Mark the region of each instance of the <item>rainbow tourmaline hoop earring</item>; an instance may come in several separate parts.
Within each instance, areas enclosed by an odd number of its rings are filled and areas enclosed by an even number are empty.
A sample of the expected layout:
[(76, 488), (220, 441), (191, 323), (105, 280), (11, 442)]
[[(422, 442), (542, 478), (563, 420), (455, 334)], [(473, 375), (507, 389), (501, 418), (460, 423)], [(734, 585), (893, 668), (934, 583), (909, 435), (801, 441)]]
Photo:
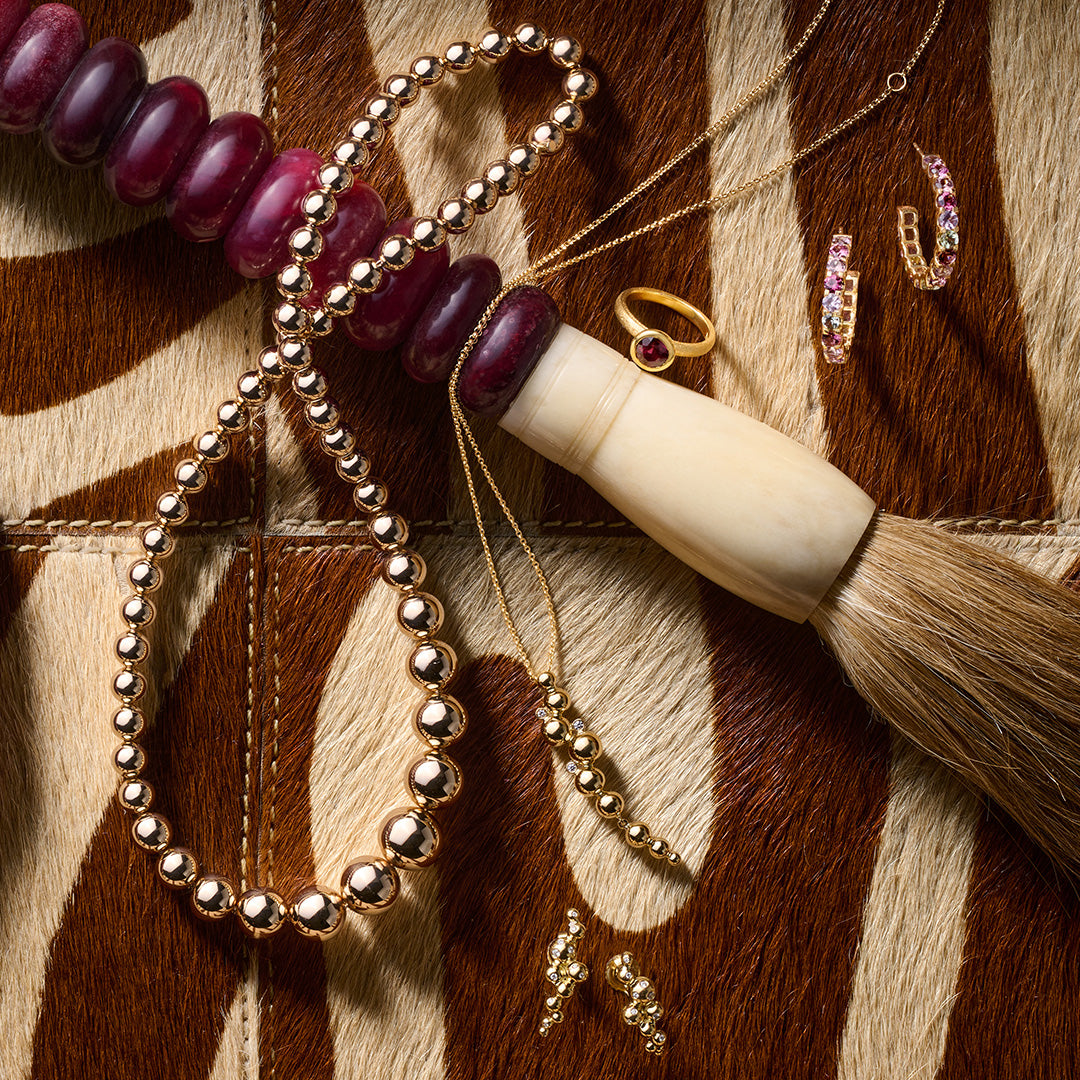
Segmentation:
[(923, 254), (918, 230), (919, 214), (912, 206), (898, 207), (898, 228), (901, 251), (907, 273), (917, 289), (932, 291), (942, 288), (956, 268), (959, 238), (958, 229), (959, 224), (954, 182), (946, 165), (938, 155), (926, 154), (916, 145), (915, 149), (934, 187), (936, 208), (936, 229), (934, 255), (928, 264)]
[(831, 363), (843, 363), (848, 359), (854, 334), (857, 308), (859, 273), (847, 270), (851, 246), (851, 236), (846, 234), (834, 234), (831, 240), (828, 253), (822, 300), (822, 329), (821, 340), (825, 359)]

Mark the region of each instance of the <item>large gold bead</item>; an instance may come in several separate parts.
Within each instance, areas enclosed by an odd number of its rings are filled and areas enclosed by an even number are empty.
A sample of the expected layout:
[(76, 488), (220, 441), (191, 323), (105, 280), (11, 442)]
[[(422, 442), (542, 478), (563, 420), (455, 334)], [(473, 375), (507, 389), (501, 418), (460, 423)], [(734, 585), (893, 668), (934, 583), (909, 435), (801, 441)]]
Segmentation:
[(429, 814), (415, 806), (393, 811), (385, 820), (380, 831), (381, 843), (386, 857), (396, 866), (406, 869), (420, 868), (429, 865), (436, 857), (440, 837), (434, 822)]
[(234, 908), (236, 901), (235, 891), (230, 882), (219, 876), (209, 875), (203, 877), (196, 882), (192, 897), (192, 905), (198, 916), (211, 921), (223, 918)]
[(439, 747), (448, 745), (458, 738), (465, 729), (467, 723), (467, 719), (464, 709), (456, 699), (448, 695), (436, 695), (426, 700), (417, 711), (415, 718), (415, 724), (418, 734), (432, 746)]
[(162, 852), (168, 845), (171, 834), (171, 829), (167, 820), (161, 815), (154, 813), (144, 813), (132, 823), (132, 834), (136, 842), (145, 849), (152, 852)]
[(446, 683), (453, 675), (457, 660), (455, 653), (449, 645), (433, 639), (425, 641), (414, 650), (409, 658), (407, 668), (410, 677), (420, 684), (432, 690), (436, 690)]
[(375, 913), (384, 910), (392, 904), (400, 893), (400, 879), (394, 866), (382, 858), (370, 857), (350, 865), (345, 871), (342, 878), (343, 899), (353, 909), (362, 913)]
[(344, 914), (341, 898), (326, 892), (316, 887), (311, 887), (302, 891), (295, 900), (290, 910), (290, 917), (297, 931), (305, 936), (323, 939), (330, 937), (343, 925)]
[(624, 802), (622, 797), (619, 793), (611, 791), (605, 791), (598, 796), (596, 804), (597, 810), (603, 817), (610, 818), (616, 818), (621, 814), (624, 806)]
[(569, 696), (561, 689), (557, 687), (553, 687), (546, 695), (545, 700), (548, 708), (558, 710), (563, 710), (569, 707), (570, 703)]
[(241, 924), (245, 931), (257, 940), (266, 938), (279, 930), (287, 918), (287, 910), (284, 900), (274, 891), (263, 888), (255, 888), (243, 893), (237, 901), (237, 911)]
[(635, 822), (628, 825), (626, 829), (626, 839), (630, 846), (637, 848), (645, 846), (651, 838), (649, 829), (646, 824), (639, 822)]
[(408, 776), (409, 789), (422, 807), (432, 807), (448, 802), (455, 798), (460, 789), (462, 780), (461, 772), (455, 762), (445, 754), (433, 752), (418, 759), (412, 764)]
[(579, 771), (575, 777), (575, 784), (579, 791), (589, 797), (599, 796), (603, 791), (605, 780), (604, 774), (597, 769), (586, 768)]
[(173, 888), (180, 889), (191, 888), (198, 878), (198, 863), (192, 852), (183, 848), (170, 848), (163, 852), (159, 858), (156, 871), (163, 882)]
[(150, 808), (153, 800), (153, 790), (150, 784), (140, 779), (124, 779), (119, 785), (117, 795), (118, 800), (123, 809), (133, 812), (141, 813)]
[(552, 717), (543, 721), (542, 730), (545, 737), (552, 745), (561, 745), (569, 738), (571, 730), (567, 722), (559, 717)]
[(574, 759), (580, 763), (589, 763), (602, 755), (602, 744), (596, 735), (587, 731), (579, 731), (571, 740), (569, 744), (569, 752)]
[(421, 638), (436, 632), (442, 624), (444, 613), (441, 603), (432, 595), (421, 593), (414, 593), (403, 598), (398, 608), (398, 620), (403, 629)]
[(409, 550), (403, 550), (390, 553), (383, 563), (383, 576), (392, 585), (400, 589), (407, 590), (420, 586), (423, 582), (426, 575), (426, 565), (423, 559), (416, 552)]

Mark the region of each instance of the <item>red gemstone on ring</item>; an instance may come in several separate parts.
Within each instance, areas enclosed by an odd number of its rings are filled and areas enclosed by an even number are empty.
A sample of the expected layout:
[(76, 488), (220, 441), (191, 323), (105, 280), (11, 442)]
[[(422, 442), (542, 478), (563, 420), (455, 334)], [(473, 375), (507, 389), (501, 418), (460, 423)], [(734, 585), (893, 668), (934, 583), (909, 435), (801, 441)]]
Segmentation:
[(670, 352), (663, 340), (656, 336), (648, 335), (639, 339), (635, 346), (635, 356), (645, 367), (655, 369), (662, 368), (670, 358)]

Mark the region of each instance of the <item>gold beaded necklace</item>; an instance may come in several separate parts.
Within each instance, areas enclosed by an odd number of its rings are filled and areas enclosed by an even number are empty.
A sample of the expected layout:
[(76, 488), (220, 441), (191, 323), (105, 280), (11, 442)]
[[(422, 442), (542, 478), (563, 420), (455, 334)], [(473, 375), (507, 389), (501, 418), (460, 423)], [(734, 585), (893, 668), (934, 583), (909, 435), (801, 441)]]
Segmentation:
[[(556, 606), (544, 570), (490, 471), (461, 405), (458, 389), (461, 370), (505, 296), (522, 284), (534, 285), (560, 270), (575, 266), (636, 238), (659, 231), (690, 214), (720, 208), (788, 170), (838, 138), (907, 87), (910, 74), (939, 27), (947, 0), (939, 0), (925, 33), (903, 66), (888, 76), (883, 89), (871, 101), (782, 162), (751, 179), (711, 197), (692, 202), (660, 218), (574, 256), (561, 257), (630, 203), (636, 200), (702, 146), (711, 141), (782, 76), (805, 49), (829, 9), (832, 0), (824, 0), (798, 41), (762, 80), (736, 100), (714, 123), (694, 137), (685, 147), (594, 220), (503, 285), (463, 347), (448, 384), (450, 408), (459, 453), (489, 575), (504, 622), (523, 666), (539, 687), (544, 703), (537, 711), (544, 735), (553, 746), (567, 748), (571, 760), (567, 766), (575, 775), (575, 785), (601, 816), (615, 821), (629, 847), (647, 848), (654, 857), (678, 864), (680, 857), (644, 823), (626, 816), (623, 795), (605, 787), (605, 777), (597, 766), (603, 749), (600, 739), (586, 728), (581, 718), (570, 718), (571, 698), (558, 684), (559, 633)], [(470, 456), (485, 479), (531, 568), (543, 596), (548, 621), (548, 643), (545, 669), (537, 673), (514, 621), (483, 522)]]

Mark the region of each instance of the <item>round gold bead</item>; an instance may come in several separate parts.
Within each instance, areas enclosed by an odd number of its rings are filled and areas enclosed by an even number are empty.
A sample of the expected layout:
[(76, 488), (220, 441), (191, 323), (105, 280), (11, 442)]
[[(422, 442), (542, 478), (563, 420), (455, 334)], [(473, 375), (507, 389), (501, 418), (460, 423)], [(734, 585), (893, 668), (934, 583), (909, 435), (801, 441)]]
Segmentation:
[(201, 878), (195, 883), (192, 898), (192, 905), (197, 915), (204, 919), (211, 921), (219, 920), (227, 915), (234, 909), (236, 902), (236, 893), (231, 883), (222, 877), (208, 875)]
[(470, 179), (463, 187), (461, 197), (466, 202), (479, 214), (487, 213), (495, 207), (499, 197), (499, 193), (493, 182), (484, 177)]
[(358, 169), (364, 166), (370, 158), (370, 151), (366, 144), (357, 139), (345, 139), (335, 147), (333, 153), (333, 160), (351, 169)]
[(141, 542), (144, 549), (149, 554), (159, 558), (167, 557), (172, 551), (174, 547), (174, 539), (168, 531), (159, 525), (151, 525), (142, 533)]
[(219, 462), (229, 455), (229, 441), (216, 431), (207, 431), (193, 439), (193, 448), (202, 459), (213, 462)]
[(355, 451), (356, 439), (354, 432), (346, 425), (340, 424), (334, 428), (320, 434), (320, 441), (323, 451), (329, 455), (336, 457), (344, 457)]
[(294, 392), (300, 397), (307, 400), (313, 400), (323, 397), (328, 391), (328, 384), (322, 371), (316, 368), (304, 368), (294, 373), (292, 384)]
[(540, 156), (537, 150), (532, 146), (521, 142), (511, 147), (507, 154), (507, 159), (517, 170), (521, 177), (528, 177), (538, 169), (540, 164)]
[(324, 240), (320, 232), (311, 226), (302, 226), (291, 234), (289, 241), (289, 246), (294, 258), (300, 261), (310, 261), (316, 259), (322, 253)]
[(332, 318), (338, 318), (350, 315), (355, 308), (356, 298), (346, 285), (342, 283), (335, 283), (326, 290), (323, 299), (323, 306)]
[(449, 645), (433, 639), (429, 639), (420, 644), (412, 653), (408, 659), (407, 670), (410, 677), (419, 684), (431, 690), (437, 690), (447, 683), (453, 676), (457, 661), (454, 651)]
[(134, 562), (130, 567), (128, 573), (128, 579), (132, 586), (145, 592), (151, 592), (157, 590), (161, 583), (161, 571), (150, 559), (142, 559)]
[(558, 962), (572, 959), (576, 954), (576, 949), (567, 936), (561, 933), (549, 946), (548, 953), (551, 959)]
[(364, 145), (369, 152), (379, 145), (384, 139), (385, 129), (379, 121), (370, 117), (363, 117), (353, 123), (350, 132), (352, 139)]
[(137, 634), (129, 632), (118, 639), (116, 645), (116, 654), (122, 662), (138, 663), (146, 658), (148, 651), (148, 645), (145, 639)]
[(206, 470), (199, 462), (189, 459), (185, 459), (177, 464), (174, 471), (174, 476), (179, 487), (185, 491), (190, 492), (202, 490), (206, 483), (208, 478)]
[(276, 329), (286, 334), (301, 334), (307, 332), (310, 328), (311, 321), (310, 314), (306, 309), (290, 301), (286, 301), (276, 308), (273, 315), (273, 321)]
[(444, 618), (444, 609), (436, 597), (423, 593), (413, 593), (403, 598), (398, 607), (397, 617), (401, 626), (408, 632), (422, 638), (437, 632)]
[(449, 745), (463, 733), (467, 724), (467, 718), (464, 710), (454, 697), (447, 695), (437, 695), (426, 700), (417, 711), (414, 720), (416, 731), (426, 742), (435, 747), (441, 747)]
[(402, 270), (410, 264), (415, 254), (415, 245), (410, 237), (399, 235), (393, 235), (383, 241), (380, 251), (380, 259), (386, 269), (394, 272)]
[(152, 622), (155, 614), (155, 607), (147, 598), (140, 596), (131, 596), (123, 604), (121, 610), (122, 618), (134, 627), (140, 627), (148, 625)]
[(668, 852), (668, 845), (665, 839), (659, 838), (652, 838), (646, 842), (651, 855), (658, 859), (666, 859)]
[(257, 940), (265, 939), (279, 930), (285, 922), (288, 913), (284, 900), (273, 890), (262, 888), (255, 888), (247, 891), (240, 896), (237, 902), (237, 912), (241, 925), (246, 932)]
[(385, 513), (375, 516), (369, 523), (369, 530), (373, 540), (383, 549), (397, 547), (407, 542), (409, 534), (408, 526), (404, 519), (399, 515), (391, 513)]
[(444, 71), (443, 61), (438, 57), (431, 55), (424, 55), (416, 58), (411, 66), (411, 73), (415, 76), (422, 86), (432, 85), (442, 78)]
[(459, 198), (451, 198), (444, 201), (439, 207), (438, 216), (440, 222), (450, 233), (459, 233), (467, 231), (472, 225), (475, 219), (475, 211), (469, 203)]
[(556, 710), (563, 710), (568, 708), (570, 704), (570, 699), (566, 692), (557, 687), (552, 687), (545, 696), (545, 702), (548, 708)]
[(482, 36), (476, 48), (479, 58), (488, 63), (495, 64), (506, 58), (512, 50), (512, 43), (510, 39), (495, 28), (489, 28)]
[(312, 355), (310, 346), (300, 338), (285, 338), (279, 342), (277, 349), (282, 366), (287, 370), (294, 371), (310, 366)]
[(258, 404), (267, 400), (270, 395), (270, 387), (260, 371), (247, 371), (237, 380), (237, 390), (239, 398), (247, 404)]
[(145, 727), (145, 718), (140, 709), (125, 704), (115, 712), (113, 718), (114, 729), (125, 738), (137, 737)]
[(151, 785), (140, 779), (125, 779), (120, 782), (117, 791), (117, 800), (123, 809), (132, 812), (141, 813), (147, 810), (152, 805), (154, 793)]
[(287, 265), (280, 270), (277, 276), (277, 286), (280, 293), (284, 296), (292, 298), (306, 296), (312, 289), (312, 280), (302, 263), (293, 263)]
[(310, 938), (327, 939), (343, 926), (344, 914), (341, 897), (326, 892), (316, 887), (309, 887), (299, 894), (289, 910), (290, 919), (299, 933)]
[(567, 68), (573, 68), (579, 63), (583, 55), (582, 45), (573, 37), (566, 35), (558, 35), (551, 40), (548, 47), (551, 59), (556, 65)]
[(156, 503), (156, 514), (160, 521), (170, 525), (180, 524), (188, 518), (189, 511), (187, 503), (182, 493), (169, 491), (161, 495)]
[[(259, 355), (258, 362), (259, 371), (262, 376), (273, 381), (280, 380), (286, 373), (283, 366), (276, 345), (263, 349)], [(247, 417), (243, 416), (243, 426), (247, 426)], [(241, 417), (234, 417), (238, 422)], [(219, 410), (219, 423), (221, 423)]]
[(413, 74), (398, 73), (389, 77), (384, 84), (385, 93), (403, 107), (407, 107), (415, 102), (419, 95), (421, 87), (420, 80)]
[(530, 136), (530, 144), (536, 148), (541, 154), (552, 155), (558, 152), (565, 143), (565, 134), (561, 126), (553, 121), (544, 121), (535, 127)]
[[(247, 405), (243, 400), (231, 399), (221, 403), (217, 409), (218, 425), (223, 431), (231, 434), (235, 434), (245, 429), (250, 421), (250, 413)], [(275, 367), (272, 361), (266, 360), (264, 354), (260, 358), (260, 367), (265, 375), (266, 371), (265, 365), (269, 365), (272, 370), (280, 370), (279, 366)], [(276, 350), (267, 350), (267, 352), (276, 355)]]
[(366, 914), (373, 914), (384, 910), (392, 904), (400, 893), (400, 880), (396, 868), (384, 858), (370, 857), (349, 865), (342, 877), (343, 901), (356, 911)]
[(565, 100), (556, 105), (552, 111), (551, 118), (557, 124), (566, 132), (572, 134), (578, 132), (584, 125), (584, 112), (577, 104), (569, 100)]
[(562, 88), (566, 97), (575, 103), (591, 99), (598, 90), (598, 81), (592, 72), (584, 68), (577, 68), (568, 72), (562, 82)]
[(305, 220), (312, 225), (323, 225), (330, 221), (336, 213), (337, 205), (334, 195), (328, 192), (317, 190), (308, 193), (301, 202), (301, 210)]
[(562, 745), (570, 737), (571, 729), (568, 723), (560, 717), (553, 717), (544, 721), (542, 725), (542, 731), (546, 739), (554, 745)]
[(184, 889), (193, 887), (198, 877), (198, 863), (192, 852), (183, 848), (169, 848), (160, 855), (157, 865), (157, 874), (165, 884), (176, 889)]
[(438, 752), (431, 752), (413, 762), (408, 773), (408, 784), (410, 791), (420, 805), (429, 808), (446, 803), (454, 799), (460, 790), (462, 781), (462, 775), (456, 763), (446, 755)]
[(580, 763), (588, 763), (598, 758), (602, 753), (602, 745), (599, 738), (593, 733), (586, 731), (580, 731), (574, 735), (570, 741), (569, 751), (574, 760)]
[(333, 329), (333, 321), (323, 307), (314, 307), (309, 311), (310, 319), (310, 333), (312, 336), (319, 337), (325, 336), (331, 333)]
[(643, 823), (639, 822), (635, 822), (628, 825), (625, 832), (628, 844), (636, 849), (645, 846), (651, 838), (649, 828)]
[(436, 251), (446, 243), (448, 234), (446, 229), (436, 218), (428, 217), (422, 217), (413, 222), (411, 232), (413, 241), (419, 250), (427, 252)]
[(536, 680), (538, 684), (543, 690), (548, 691), (556, 689), (557, 685), (556, 677), (550, 672), (542, 672), (537, 675)]
[(135, 779), (145, 766), (146, 760), (145, 753), (139, 745), (131, 742), (125, 742), (117, 750), (114, 756), (114, 763), (118, 771), (127, 778)]
[(337, 162), (332, 162), (324, 165), (319, 169), (318, 178), (320, 187), (330, 194), (337, 195), (347, 191), (353, 186), (354, 178), (351, 169)]
[(366, 116), (377, 121), (385, 126), (392, 125), (400, 115), (401, 108), (398, 102), (388, 95), (381, 94), (373, 97), (368, 101), (365, 110)]
[(421, 586), (426, 576), (426, 562), (414, 551), (403, 550), (391, 553), (386, 559), (383, 565), (383, 575), (387, 582), (403, 590), (407, 590)]
[(605, 791), (598, 796), (596, 804), (597, 810), (601, 815), (607, 818), (616, 818), (622, 811), (624, 807), (624, 802), (622, 797), (619, 793), (611, 791)]
[(416, 869), (429, 865), (436, 858), (440, 836), (431, 815), (416, 806), (393, 811), (385, 820), (380, 831), (380, 839), (386, 858), (396, 866), (406, 869)]
[(388, 497), (387, 489), (379, 480), (368, 477), (353, 488), (353, 501), (359, 510), (372, 514), (376, 513), (384, 508)]
[(599, 770), (591, 768), (586, 768), (579, 771), (575, 776), (575, 785), (581, 793), (589, 797), (598, 797), (603, 791), (605, 780), (604, 774)]
[(142, 677), (133, 671), (126, 669), (116, 675), (113, 682), (113, 691), (120, 698), (126, 701), (133, 701), (142, 696), (145, 690), (145, 682)]
[(536, 24), (527, 22), (516, 27), (513, 33), (514, 44), (522, 51), (529, 54), (535, 54), (544, 50), (548, 44), (548, 39), (544, 30)]
[(471, 45), (464, 41), (458, 41), (448, 46), (443, 56), (445, 67), (454, 72), (464, 72), (469, 70), (475, 65), (477, 57)]
[(320, 430), (330, 430), (339, 424), (340, 414), (339, 409), (335, 401), (331, 398), (321, 398), (305, 403), (305, 417), (309, 425)]
[[(370, 467), (370, 461), (362, 454), (353, 452), (341, 458), (334, 464), (338, 474), (344, 481), (355, 484), (363, 480), (368, 474)], [(320, 393), (325, 392), (325, 381), (323, 387)]]
[(484, 172), (484, 177), (493, 185), (500, 196), (506, 196), (515, 191), (519, 185), (521, 179), (521, 175), (516, 168), (508, 161), (501, 160), (489, 163)]
[(381, 283), (383, 275), (383, 269), (377, 261), (367, 258), (362, 258), (352, 263), (349, 270), (348, 286), (351, 291), (365, 294), (374, 292)]
[(132, 823), (132, 834), (137, 844), (150, 852), (159, 852), (164, 850), (168, 845), (171, 835), (171, 829), (167, 819), (157, 813), (144, 813)]

